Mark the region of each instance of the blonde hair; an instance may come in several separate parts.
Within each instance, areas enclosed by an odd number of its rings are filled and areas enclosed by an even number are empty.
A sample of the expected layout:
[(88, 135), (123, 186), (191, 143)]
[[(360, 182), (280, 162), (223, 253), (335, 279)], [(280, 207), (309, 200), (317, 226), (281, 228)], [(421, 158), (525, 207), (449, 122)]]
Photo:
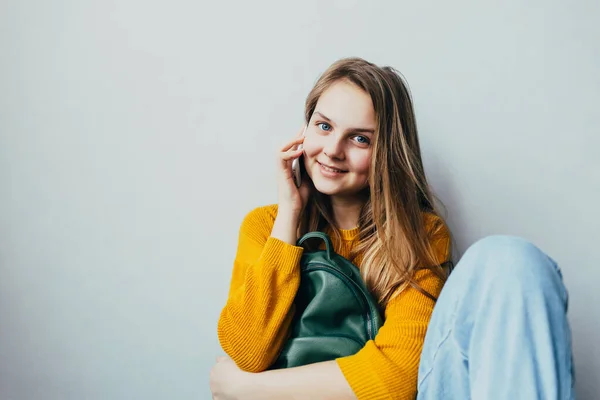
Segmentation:
[[(407, 86), (398, 72), (390, 67), (381, 67), (359, 58), (346, 58), (336, 62), (327, 69), (318, 80), (306, 99), (305, 110), (305, 121), (309, 123), (321, 94), (337, 81), (345, 80), (355, 85), (370, 95), (375, 112), (376, 124), (369, 177), (369, 186), (364, 192), (365, 201), (359, 219), (359, 242), (351, 257), (364, 252), (361, 267), (361, 273), (369, 289), (383, 309), (395, 295), (410, 285), (435, 301), (435, 297), (420, 287), (414, 280), (416, 270), (427, 268), (445, 280), (448, 274), (437, 259), (431, 243), (435, 236), (446, 229), (443, 219), (435, 209), (433, 196), (426, 179), (422, 161), (412, 100)], [(315, 230), (323, 231), (329, 228), (340, 238), (333, 216), (329, 197), (314, 190), (300, 221), (298, 231), (299, 235)], [(435, 214), (433, 226), (426, 229), (425, 213)]]

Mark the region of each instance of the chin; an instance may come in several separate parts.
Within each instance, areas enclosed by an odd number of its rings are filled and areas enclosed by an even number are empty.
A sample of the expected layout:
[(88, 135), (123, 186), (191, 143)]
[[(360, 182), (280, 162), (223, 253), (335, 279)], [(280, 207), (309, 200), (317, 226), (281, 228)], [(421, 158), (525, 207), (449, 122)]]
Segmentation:
[(323, 194), (329, 195), (336, 194), (341, 190), (340, 185), (333, 182), (331, 182), (318, 178), (314, 180), (311, 176), (312, 183), (315, 189), (319, 192)]
[(319, 193), (331, 196), (340, 194), (340, 190), (338, 188), (332, 187), (329, 185), (314, 185), (316, 189)]
[(337, 183), (319, 179), (315, 181), (313, 179), (313, 184), (316, 190), (321, 193), (330, 196), (344, 196), (360, 191), (358, 190), (351, 190), (343, 185)]

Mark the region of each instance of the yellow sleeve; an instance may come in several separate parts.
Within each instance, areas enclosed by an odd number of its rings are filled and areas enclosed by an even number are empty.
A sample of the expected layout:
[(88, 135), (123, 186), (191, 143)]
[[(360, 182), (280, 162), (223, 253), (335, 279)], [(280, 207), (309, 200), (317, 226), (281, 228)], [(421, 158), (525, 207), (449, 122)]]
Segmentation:
[[(415, 399), (417, 392), (417, 383), (419, 362), (427, 328), (435, 303), (416, 289), (409, 286), (389, 302), (385, 310), (385, 321), (374, 340), (370, 341), (357, 354), (335, 360), (358, 399)], [(425, 290), (436, 297), (440, 294), (444, 282), (430, 270), (420, 270), (415, 275), (416, 282)], [(442, 262), (449, 259), (450, 249), (449, 235), (444, 239), (440, 238), (432, 243), (438, 259)]]
[(218, 338), (223, 349), (236, 363), (242, 370), (254, 372), (264, 371), (274, 362), (287, 337), (293, 314), (290, 310), (300, 282), (299, 262), (303, 252), (302, 248), (288, 244), (270, 236), (276, 213), (276, 206), (269, 206), (256, 209), (247, 215), (240, 228), (237, 253), (235, 257), (228, 299), (220, 315), (218, 323)]

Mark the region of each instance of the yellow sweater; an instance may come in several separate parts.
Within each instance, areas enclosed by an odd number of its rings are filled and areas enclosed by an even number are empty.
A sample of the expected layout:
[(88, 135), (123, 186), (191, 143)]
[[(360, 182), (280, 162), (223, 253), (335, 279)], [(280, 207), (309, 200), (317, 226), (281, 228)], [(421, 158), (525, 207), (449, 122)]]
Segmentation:
[[(218, 325), (218, 335), (222, 348), (243, 370), (254, 372), (264, 371), (274, 362), (286, 339), (293, 314), (290, 310), (300, 282), (299, 263), (304, 248), (291, 245), (270, 236), (277, 212), (277, 205), (272, 205), (254, 209), (245, 218), (240, 228), (238, 247), (233, 269), (228, 300), (221, 313)], [(385, 311), (385, 322), (375, 339), (369, 342), (357, 354), (335, 360), (358, 399), (414, 399), (417, 391), (417, 378), (419, 361), (428, 323), (435, 303), (413, 287), (409, 287), (387, 304)], [(437, 297), (442, 289), (443, 282), (429, 270), (420, 270), (415, 277), (420, 286)], [(351, 230), (341, 230), (342, 242), (338, 244), (332, 236), (336, 252), (346, 258), (357, 242), (358, 228)], [(431, 242), (440, 262), (448, 260), (450, 243), (449, 236), (446, 230)], [(426, 213), (428, 227), (435, 217)], [(355, 264), (360, 265), (360, 259), (354, 259)]]

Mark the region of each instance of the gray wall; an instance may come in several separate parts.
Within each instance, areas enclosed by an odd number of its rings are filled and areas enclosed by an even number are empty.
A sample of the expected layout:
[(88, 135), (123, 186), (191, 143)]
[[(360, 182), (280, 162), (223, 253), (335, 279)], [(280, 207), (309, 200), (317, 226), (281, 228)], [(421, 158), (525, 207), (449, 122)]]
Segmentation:
[(600, 390), (600, 333), (598, 245), (600, 190), (598, 107), (600, 103), (600, 4), (594, 0), (409, 2), (305, 1), (214, 2), (137, 0), (81, 1), (3, 0), (0, 7), (0, 400), (117, 399), (209, 399), (208, 374), (215, 356), (220, 355), (215, 326), (225, 298), (241, 219), (252, 207), (275, 201), (274, 151), (301, 126), (304, 98), (320, 73), (338, 57), (358, 55), (380, 64), (392, 64), (404, 73), (414, 93), (427, 172), (436, 191), (445, 203), (460, 253), (476, 239), (491, 233), (510, 233), (530, 238), (560, 263), (571, 295), (570, 311), (580, 399), (592, 399)]

